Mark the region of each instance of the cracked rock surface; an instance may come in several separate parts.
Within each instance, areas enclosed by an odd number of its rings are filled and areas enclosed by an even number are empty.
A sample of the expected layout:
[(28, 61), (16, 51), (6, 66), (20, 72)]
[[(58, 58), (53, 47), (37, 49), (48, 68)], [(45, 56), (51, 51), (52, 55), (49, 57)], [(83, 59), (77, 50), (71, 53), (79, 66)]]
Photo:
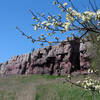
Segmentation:
[(60, 44), (53, 46), (48, 46), (44, 48), (39, 49), (33, 52), (28, 54), (24, 54), (19, 56), (19, 55), (13, 57), (9, 60), (3, 63), (0, 63), (0, 75), (4, 75), (4, 74), (8, 75), (19, 74), (40, 74), (57, 75), (65, 75), (70, 73), (77, 72), (77, 71), (81, 73), (82, 72), (87, 72), (87, 70), (90, 66), (90, 55), (87, 50), (87, 45), (88, 47), (89, 43), (85, 43), (85, 44), (77, 42), (76, 40), (72, 40), (71, 42), (58, 43)]

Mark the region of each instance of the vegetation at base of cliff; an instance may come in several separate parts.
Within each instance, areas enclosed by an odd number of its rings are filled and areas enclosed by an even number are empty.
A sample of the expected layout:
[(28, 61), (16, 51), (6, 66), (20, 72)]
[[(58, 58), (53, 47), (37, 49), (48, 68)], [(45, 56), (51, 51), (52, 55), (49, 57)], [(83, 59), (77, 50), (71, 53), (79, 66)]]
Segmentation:
[[(72, 85), (68, 83), (63, 81), (64, 80), (66, 76), (62, 77), (55, 76), (41, 75), (16, 75), (18, 76), (14, 76), (0, 77), (0, 100), (68, 100), (83, 100), (84, 97), (84, 100), (100, 100), (100, 94), (95, 94), (95, 96), (91, 96), (91, 95), (88, 90), (86, 93), (86, 90), (80, 88)], [(77, 76), (72, 78), (73, 81), (78, 81), (76, 80), (82, 79), (83, 76)], [(93, 75), (92, 77), (96, 78), (97, 77)], [(83, 98), (82, 96), (83, 94)]]
[(88, 49), (89, 53), (92, 54), (91, 67), (92, 69), (96, 70), (96, 73), (100, 75), (100, 37), (97, 38), (97, 35), (95, 33), (91, 33), (90, 37), (92, 38), (91, 44), (92, 44)]

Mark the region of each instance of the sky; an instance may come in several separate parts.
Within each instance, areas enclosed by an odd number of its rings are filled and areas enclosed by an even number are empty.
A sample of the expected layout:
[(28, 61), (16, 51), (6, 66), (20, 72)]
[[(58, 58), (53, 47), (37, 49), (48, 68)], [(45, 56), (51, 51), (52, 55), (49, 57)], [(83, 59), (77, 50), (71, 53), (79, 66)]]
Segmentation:
[[(35, 12), (42, 12), (46, 11), (44, 12), (48, 11), (44, 9), (48, 9), (50, 12), (49, 8), (52, 9), (49, 7), (47, 6), (52, 6), (52, 3), (47, 0), (0, 0), (0, 62), (3, 62), (9, 59), (13, 56), (20, 55), (22, 54), (31, 52), (31, 48), (34, 48), (34, 45), (28, 40), (24, 37), (22, 37), (22, 35), (16, 30), (16, 26), (17, 26), (23, 30), (23, 31), (27, 33), (29, 32), (34, 33), (34, 31), (31, 25), (33, 23), (32, 16), (29, 11), (29, 9), (32, 9), (34, 13)], [(35, 47), (39, 48), (36, 46), (35, 46)]]
[[(0, 0), (0, 62), (4, 62), (8, 60), (12, 57), (18, 55), (25, 54), (31, 52), (31, 49), (34, 48), (36, 49), (39, 48), (39, 45), (34, 45), (28, 40), (24, 37), (16, 30), (16, 26), (17, 26), (21, 29), (26, 33), (30, 33), (34, 34), (34, 39), (36, 36), (36, 34), (41, 33), (43, 32), (41, 31), (40, 31), (36, 33), (33, 29), (32, 25), (33, 23), (32, 16), (29, 11), (29, 9), (32, 9), (33, 12), (38, 12), (42, 13), (42, 12), (46, 13), (51, 12), (54, 14), (57, 14), (58, 10), (57, 9), (52, 3), (53, 0)], [(96, 0), (98, 4), (100, 2), (99, 0)], [(80, 0), (83, 2), (88, 0)], [(81, 1), (79, 0), (78, 0), (75, 1)], [(80, 8), (82, 9), (81, 5)]]

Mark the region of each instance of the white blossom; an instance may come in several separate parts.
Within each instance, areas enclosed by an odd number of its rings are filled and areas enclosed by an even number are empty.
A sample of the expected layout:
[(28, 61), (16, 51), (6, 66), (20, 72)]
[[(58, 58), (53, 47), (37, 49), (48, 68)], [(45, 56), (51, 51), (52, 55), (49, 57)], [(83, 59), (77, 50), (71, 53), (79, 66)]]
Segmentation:
[(100, 20), (100, 9), (98, 9), (98, 11), (96, 13), (96, 19), (99, 20)]
[(34, 27), (35, 32), (36, 31), (37, 31), (38, 28), (36, 24)]
[(70, 22), (73, 22), (74, 21), (74, 17), (72, 15), (68, 14), (66, 14), (66, 20)]
[(63, 26), (67, 32), (69, 29), (69, 27), (71, 23), (69, 22), (67, 22), (63, 24)]
[(47, 23), (46, 26), (48, 26), (53, 25), (51, 23)]
[(40, 24), (44, 24), (43, 25), (47, 23), (47, 21), (44, 21)]
[(62, 5), (66, 7), (66, 6), (69, 4), (65, 3)]

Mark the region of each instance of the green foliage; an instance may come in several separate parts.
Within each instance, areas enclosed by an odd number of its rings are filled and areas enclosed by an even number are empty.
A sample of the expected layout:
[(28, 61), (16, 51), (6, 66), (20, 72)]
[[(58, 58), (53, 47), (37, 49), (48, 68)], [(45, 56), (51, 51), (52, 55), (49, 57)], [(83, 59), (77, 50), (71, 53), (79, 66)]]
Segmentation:
[(96, 35), (95, 33), (92, 33), (90, 37), (92, 38), (91, 44), (92, 43), (91, 47), (89, 49), (90, 54), (91, 53), (93, 57), (91, 61), (91, 64), (92, 68), (96, 70), (98, 72), (95, 72), (99, 74), (100, 72), (100, 38), (99, 40), (100, 35)]

